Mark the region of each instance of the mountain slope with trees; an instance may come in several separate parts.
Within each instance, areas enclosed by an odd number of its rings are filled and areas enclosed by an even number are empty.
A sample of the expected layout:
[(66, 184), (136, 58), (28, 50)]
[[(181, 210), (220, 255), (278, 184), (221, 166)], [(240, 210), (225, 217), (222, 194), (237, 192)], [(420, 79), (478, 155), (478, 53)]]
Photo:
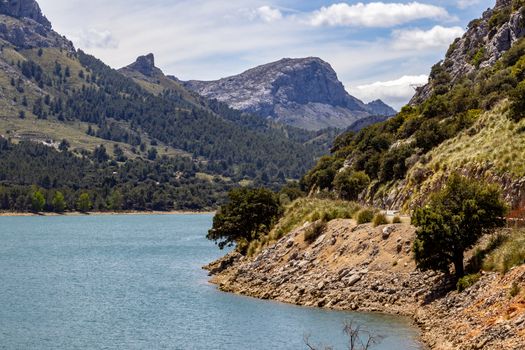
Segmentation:
[(410, 104), (406, 106), (394, 117), (385, 122), (376, 124), (357, 132), (349, 132), (338, 137), (332, 149), (332, 155), (321, 159), (315, 167), (309, 171), (302, 181), (303, 189), (310, 191), (332, 191), (335, 187), (335, 177), (342, 167), (351, 173), (363, 172), (371, 179), (367, 188), (353, 195), (378, 207), (409, 210), (419, 206), (454, 172), (501, 185), (507, 201), (514, 208), (520, 208), (525, 203), (524, 190), (525, 169), (523, 165), (525, 144), (523, 102), (525, 98), (525, 64), (525, 2), (515, 1), (498, 1), (494, 9), (487, 10), (481, 19), (472, 21), (465, 35), (452, 44), (444, 59), (432, 68), (428, 85), (420, 88)]
[[(76, 50), (71, 42), (54, 31), (34, 0), (16, 0), (0, 4), (0, 134), (16, 148), (18, 143), (34, 142), (57, 150), (63, 140), (68, 144), (68, 149), (58, 151), (71, 153), (80, 158), (93, 154), (102, 145), (108, 154), (108, 162), (115, 161), (121, 168), (135, 161), (147, 163), (165, 157), (173, 164), (191, 162), (198, 171), (184, 174), (188, 181), (199, 184), (203, 178), (222, 195), (216, 193), (203, 199), (208, 204), (224, 196), (224, 186), (215, 186), (217, 181), (233, 186), (240, 184), (258, 184), (273, 187), (281, 186), (289, 179), (298, 179), (326, 149), (336, 131), (310, 132), (262, 120), (258, 117), (235, 111), (216, 101), (210, 101), (186, 89), (154, 67), (153, 57), (146, 56), (134, 66), (120, 72), (109, 67), (96, 58), (80, 50)], [(11, 177), (3, 182), (6, 186), (31, 185)], [(7, 177), (8, 169), (0, 169), (0, 176)], [(170, 175), (175, 179), (180, 175), (175, 172)]]

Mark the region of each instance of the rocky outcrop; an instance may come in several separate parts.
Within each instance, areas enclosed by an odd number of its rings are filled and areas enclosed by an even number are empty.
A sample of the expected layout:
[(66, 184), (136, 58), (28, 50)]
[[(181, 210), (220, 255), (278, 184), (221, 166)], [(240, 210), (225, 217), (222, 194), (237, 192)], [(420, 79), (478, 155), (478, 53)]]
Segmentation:
[(71, 52), (75, 51), (73, 43), (51, 29), (51, 24), (42, 13), (36, 1), (30, 0), (0, 0), (0, 38), (20, 49), (28, 49), (52, 47), (62, 49)]
[(335, 220), (330, 222), (318, 238), (312, 244), (305, 242), (304, 233), (311, 223), (293, 231), (251, 259), (232, 253), (207, 267), (213, 274), (212, 280), (222, 290), (264, 299), (271, 299), (299, 305), (322, 307), (340, 310), (372, 311), (402, 315), (412, 317), (422, 330), (423, 340), (433, 349), (525, 349), (525, 300), (522, 294), (509, 298), (509, 290), (513, 282), (523, 284), (525, 276), (525, 266), (516, 269), (510, 274), (504, 276), (494, 273), (485, 273), (477, 284), (461, 293), (455, 291), (449, 280), (440, 274), (432, 272), (422, 272), (416, 269), (410, 252), (416, 229), (407, 224), (385, 225), (374, 228), (370, 225), (356, 225), (352, 220)]
[(38, 4), (35, 0), (0, 0), (0, 13), (5, 15), (17, 18), (25, 18), (30, 19), (40, 24), (49, 29), (51, 29), (51, 24), (47, 18), (43, 15), (40, 8)]
[(155, 67), (155, 60), (154, 56), (151, 52), (150, 54), (143, 56), (139, 56), (135, 62), (128, 66), (123, 69), (126, 69), (136, 71), (148, 77), (152, 77), (156, 74), (162, 74), (162, 72), (159, 68)]
[[(443, 61), (439, 64), (449, 76), (452, 84), (464, 76), (480, 68), (493, 66), (502, 55), (511, 48), (514, 43), (525, 36), (525, 7), (515, 9), (512, 0), (498, 0), (494, 8), (484, 12), (481, 18), (471, 21), (465, 34), (451, 45)], [(432, 73), (428, 84), (418, 89), (410, 104), (415, 105), (423, 102), (430, 97), (433, 90)]]
[(392, 115), (396, 112), (381, 101), (375, 101), (368, 105), (347, 93), (342, 83), (338, 80), (337, 75), (329, 64), (318, 58), (311, 57), (302, 59), (285, 59), (251, 69), (239, 75), (209, 82), (201, 81), (190, 81), (185, 83), (186, 87), (206, 97), (224, 102), (235, 109), (274, 119), (281, 122), (302, 128), (316, 130), (328, 127), (346, 128), (359, 119), (372, 115)]

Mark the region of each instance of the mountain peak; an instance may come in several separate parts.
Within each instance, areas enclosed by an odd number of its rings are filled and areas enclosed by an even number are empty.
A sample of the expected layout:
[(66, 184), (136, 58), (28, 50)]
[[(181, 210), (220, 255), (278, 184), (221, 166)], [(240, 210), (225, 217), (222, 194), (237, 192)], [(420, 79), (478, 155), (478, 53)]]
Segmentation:
[[(255, 114), (265, 118), (269, 118), (304, 129), (317, 130), (329, 127), (345, 128), (352, 124), (359, 119), (374, 114), (383, 114), (384, 109), (376, 113), (373, 105), (369, 106), (356, 98), (348, 94), (330, 64), (317, 57), (307, 57), (305, 58), (286, 58), (250, 69), (238, 75), (214, 81), (191, 81), (184, 83), (186, 87), (208, 98), (216, 99), (227, 104), (235, 109)], [(387, 115), (394, 114), (392, 109)]]
[(0, 13), (5, 15), (17, 18), (27, 18), (31, 19), (49, 29), (51, 28), (51, 24), (47, 18), (43, 15), (39, 5), (35, 0), (0, 0)]
[(155, 61), (154, 54), (150, 53), (143, 56), (139, 56), (134, 63), (133, 63), (125, 68), (139, 72), (146, 76), (151, 77), (155, 74), (158, 69), (155, 66)]

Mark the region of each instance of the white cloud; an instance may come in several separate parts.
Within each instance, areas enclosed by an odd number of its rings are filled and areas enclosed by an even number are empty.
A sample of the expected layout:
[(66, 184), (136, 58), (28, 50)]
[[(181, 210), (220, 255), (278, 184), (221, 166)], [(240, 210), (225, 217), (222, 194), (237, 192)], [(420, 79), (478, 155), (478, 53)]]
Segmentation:
[(74, 35), (70, 38), (80, 47), (86, 49), (96, 48), (103, 49), (114, 49), (118, 48), (118, 42), (113, 36), (111, 32), (107, 30), (101, 31), (94, 29), (90, 29), (80, 32), (78, 35)]
[(405, 49), (410, 50), (414, 49), (421, 50), (432, 48), (445, 48), (453, 42), (455, 38), (462, 36), (465, 32), (462, 28), (457, 26), (453, 27), (445, 27), (438, 25), (429, 30), (415, 29), (409, 29), (395, 30), (392, 32), (393, 42), (393, 48), (404, 50)]
[(369, 102), (376, 99), (380, 99), (397, 109), (399, 109), (408, 102), (415, 93), (415, 87), (423, 85), (428, 82), (428, 75), (422, 75), (412, 76), (406, 75), (394, 80), (386, 81), (381, 81), (349, 88), (349, 93), (361, 99), (366, 102)]
[(261, 6), (263, 7), (259, 7), (256, 11), (259, 18), (266, 22), (272, 22), (280, 20), (284, 17), (283, 16), (280, 10), (269, 6)]
[(457, 3), (457, 7), (461, 9), (463, 9), (476, 5), (481, 1), (479, 0), (459, 0)]
[(315, 26), (354, 26), (377, 27), (389, 27), (398, 25), (416, 20), (427, 19), (450, 19), (451, 17), (445, 8), (417, 2), (405, 3), (394, 3), (372, 2), (366, 4), (362, 3), (358, 3), (350, 5), (346, 3), (338, 3), (327, 7), (323, 7), (319, 10), (314, 12), (311, 17), (310, 23)]

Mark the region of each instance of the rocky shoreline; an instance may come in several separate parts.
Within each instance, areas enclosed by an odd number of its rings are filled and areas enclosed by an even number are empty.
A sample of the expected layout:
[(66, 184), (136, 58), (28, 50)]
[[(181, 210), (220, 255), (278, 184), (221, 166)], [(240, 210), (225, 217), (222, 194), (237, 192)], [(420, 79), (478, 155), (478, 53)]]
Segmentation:
[(423, 341), (432, 349), (525, 349), (525, 299), (520, 295), (510, 298), (509, 289), (517, 282), (525, 286), (525, 267), (516, 268), (505, 276), (494, 273), (484, 274), (478, 283), (461, 293), (451, 291), (451, 283), (440, 273), (418, 271), (412, 258), (411, 246), (415, 231), (412, 226), (405, 224), (380, 226), (375, 228), (370, 225), (357, 225), (351, 220), (335, 220), (330, 222), (321, 235), (311, 244), (304, 241), (304, 233), (308, 225), (295, 230), (254, 257), (248, 258), (232, 253), (205, 267), (213, 275), (212, 280), (221, 290), (263, 299), (271, 299), (298, 305), (323, 307), (339, 310), (370, 311), (407, 316), (411, 317), (421, 330)]

